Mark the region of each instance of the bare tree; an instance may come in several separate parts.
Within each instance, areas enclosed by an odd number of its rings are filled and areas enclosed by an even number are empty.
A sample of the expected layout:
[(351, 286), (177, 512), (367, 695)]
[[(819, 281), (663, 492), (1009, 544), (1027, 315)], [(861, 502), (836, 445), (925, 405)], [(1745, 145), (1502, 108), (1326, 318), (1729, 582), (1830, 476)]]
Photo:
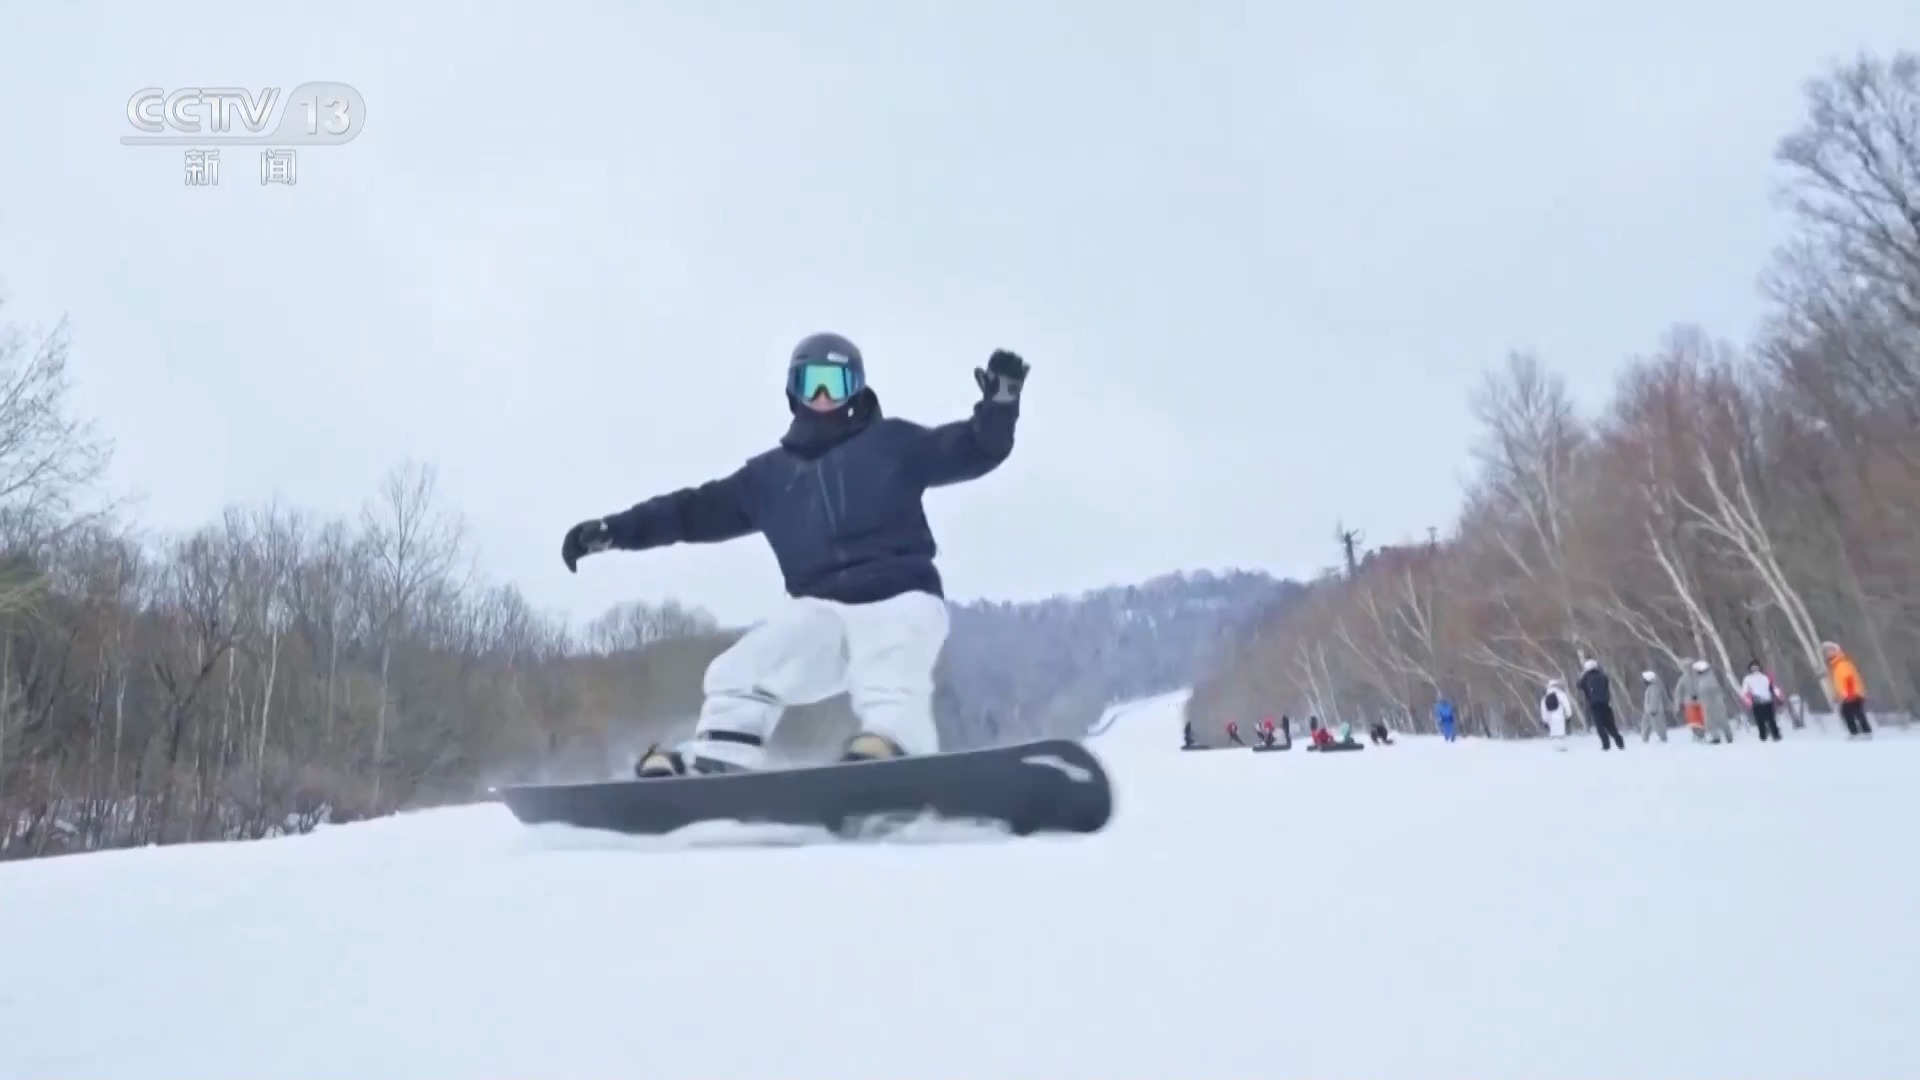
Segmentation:
[(463, 526), (439, 507), (436, 500), (436, 474), (432, 468), (408, 461), (392, 471), (384, 481), (379, 501), (363, 510), (363, 525), (373, 562), (372, 585), (379, 629), (380, 651), (379, 701), (372, 754), (372, 783), (375, 802), (380, 796), (388, 731), (394, 649), (416, 609), (433, 591), (445, 584), (461, 552)]
[[(1901, 52), (1886, 60), (1865, 56), (1835, 67), (1806, 86), (1808, 110), (1805, 123), (1780, 141), (1775, 157), (1790, 168), (1786, 193), (1796, 215), (1842, 271), (1855, 276), (1911, 326), (1920, 326), (1920, 54)], [(1890, 387), (1911, 396), (1920, 389), (1911, 367), (1892, 374)]]

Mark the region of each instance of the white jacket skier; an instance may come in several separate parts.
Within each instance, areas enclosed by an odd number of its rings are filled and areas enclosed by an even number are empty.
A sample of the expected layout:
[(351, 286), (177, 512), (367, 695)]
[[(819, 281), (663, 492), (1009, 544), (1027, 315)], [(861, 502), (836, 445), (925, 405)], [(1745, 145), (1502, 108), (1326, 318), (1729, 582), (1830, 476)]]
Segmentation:
[(1762, 670), (1752, 670), (1741, 680), (1740, 691), (1750, 705), (1757, 703), (1775, 704), (1777, 689), (1771, 677)]
[(1568, 724), (1572, 706), (1565, 685), (1558, 679), (1549, 681), (1546, 691), (1541, 700), (1541, 718), (1552, 739), (1566, 739), (1568, 730)]

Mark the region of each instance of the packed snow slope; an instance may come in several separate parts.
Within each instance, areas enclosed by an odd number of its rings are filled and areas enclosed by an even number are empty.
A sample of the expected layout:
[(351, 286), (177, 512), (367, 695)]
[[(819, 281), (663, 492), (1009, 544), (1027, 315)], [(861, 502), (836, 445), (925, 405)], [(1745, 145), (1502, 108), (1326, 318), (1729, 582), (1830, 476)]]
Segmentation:
[(1911, 1013), (1920, 958), (1913, 828), (1920, 806), (1920, 740), (1886, 732), (1869, 744), (1791, 730), (1785, 744), (1632, 744), (1623, 752), (1419, 739), (1345, 755), (1178, 752), (1178, 695), (1119, 715), (1096, 740), (1114, 760), (1118, 816), (1104, 835), (1005, 842), (957, 831), (940, 842), (749, 847), (638, 841), (523, 828), (493, 805), (407, 815), (279, 841), (137, 850), (0, 866), (0, 1076), (200, 1078), (902, 1077), (1920, 1077), (1920, 1030)]

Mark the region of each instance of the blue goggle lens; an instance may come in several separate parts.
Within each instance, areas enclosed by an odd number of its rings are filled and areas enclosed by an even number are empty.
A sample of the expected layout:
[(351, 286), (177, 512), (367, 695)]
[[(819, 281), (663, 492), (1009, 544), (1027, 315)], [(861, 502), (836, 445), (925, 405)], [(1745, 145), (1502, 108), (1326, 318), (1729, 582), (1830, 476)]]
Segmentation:
[(800, 401), (811, 401), (823, 390), (830, 401), (839, 402), (847, 400), (861, 389), (859, 379), (852, 369), (841, 365), (826, 363), (808, 363), (794, 366), (790, 373), (790, 390)]

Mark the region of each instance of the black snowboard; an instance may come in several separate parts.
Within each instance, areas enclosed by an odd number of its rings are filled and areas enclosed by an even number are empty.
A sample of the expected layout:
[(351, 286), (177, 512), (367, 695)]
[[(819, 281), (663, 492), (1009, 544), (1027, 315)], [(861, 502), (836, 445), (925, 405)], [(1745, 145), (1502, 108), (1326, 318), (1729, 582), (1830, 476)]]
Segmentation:
[(868, 819), (909, 817), (929, 813), (944, 819), (985, 819), (1003, 822), (1015, 836), (1044, 832), (1093, 833), (1105, 827), (1112, 813), (1112, 794), (1108, 776), (1095, 755), (1072, 740), (1042, 740), (1018, 745), (895, 759), (731, 774), (569, 784), (504, 786), (498, 794), (515, 816), (527, 824), (559, 823), (631, 834), (659, 835), (708, 820), (824, 827), (842, 834), (856, 833)]
[(1252, 747), (1253, 751), (1258, 752), (1279, 752), (1291, 750), (1291, 743), (1276, 743), (1270, 744), (1257, 744)]

